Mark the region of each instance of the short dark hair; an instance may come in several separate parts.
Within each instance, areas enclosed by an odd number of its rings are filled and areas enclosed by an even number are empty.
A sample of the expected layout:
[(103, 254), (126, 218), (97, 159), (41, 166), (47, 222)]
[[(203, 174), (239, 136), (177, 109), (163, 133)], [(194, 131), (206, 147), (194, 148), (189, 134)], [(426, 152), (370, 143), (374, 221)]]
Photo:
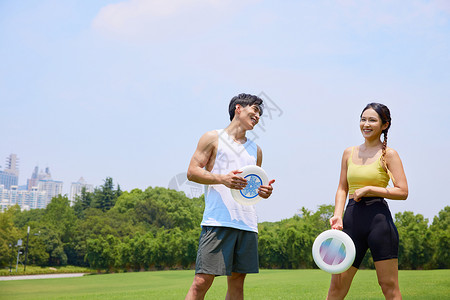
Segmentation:
[(235, 115), (236, 104), (237, 105), (238, 104), (244, 107), (249, 106), (256, 105), (258, 106), (260, 111), (260, 115), (262, 115), (263, 111), (263, 100), (257, 96), (249, 94), (242, 93), (232, 98), (229, 104), (229, 107), (230, 121), (232, 121)]

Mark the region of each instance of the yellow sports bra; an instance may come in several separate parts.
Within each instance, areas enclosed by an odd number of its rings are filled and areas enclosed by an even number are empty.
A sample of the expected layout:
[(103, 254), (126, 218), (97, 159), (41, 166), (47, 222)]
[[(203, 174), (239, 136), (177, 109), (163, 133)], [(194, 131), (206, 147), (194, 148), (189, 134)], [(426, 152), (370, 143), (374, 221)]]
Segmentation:
[(384, 187), (384, 188), (388, 185), (390, 178), (387, 172), (383, 168), (381, 164), (381, 155), (377, 160), (370, 164), (366, 165), (360, 165), (354, 164), (352, 160), (354, 147), (353, 146), (352, 152), (347, 162), (347, 179), (349, 190), (349, 195), (353, 194), (357, 189), (367, 186), (371, 186)]

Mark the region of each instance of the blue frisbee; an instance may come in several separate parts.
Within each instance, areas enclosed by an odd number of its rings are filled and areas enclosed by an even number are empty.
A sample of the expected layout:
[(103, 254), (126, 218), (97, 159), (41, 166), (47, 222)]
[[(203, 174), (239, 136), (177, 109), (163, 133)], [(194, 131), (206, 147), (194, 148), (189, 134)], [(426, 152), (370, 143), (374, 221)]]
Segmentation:
[(247, 165), (239, 170), (243, 172), (237, 175), (241, 176), (247, 180), (247, 184), (245, 188), (241, 190), (231, 189), (232, 197), (233, 195), (234, 200), (243, 205), (253, 205), (257, 203), (262, 199), (258, 194), (258, 190), (261, 185), (268, 185), (268, 179), (267, 175), (264, 170), (260, 167), (255, 165)]

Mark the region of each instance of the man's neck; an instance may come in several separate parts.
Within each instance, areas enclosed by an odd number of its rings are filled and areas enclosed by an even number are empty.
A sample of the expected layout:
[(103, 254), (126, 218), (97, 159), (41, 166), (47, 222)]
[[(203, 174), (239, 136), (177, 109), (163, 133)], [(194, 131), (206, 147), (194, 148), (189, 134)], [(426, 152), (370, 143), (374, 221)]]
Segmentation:
[(225, 129), (225, 130), (230, 137), (236, 142), (243, 144), (247, 141), (246, 134), (246, 130), (237, 122), (232, 121)]

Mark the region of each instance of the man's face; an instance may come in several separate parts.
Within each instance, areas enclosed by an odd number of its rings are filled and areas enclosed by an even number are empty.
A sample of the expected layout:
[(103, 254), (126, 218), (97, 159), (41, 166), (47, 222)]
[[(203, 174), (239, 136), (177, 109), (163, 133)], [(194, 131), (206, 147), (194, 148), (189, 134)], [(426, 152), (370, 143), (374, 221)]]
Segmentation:
[(245, 107), (238, 105), (239, 109), (239, 118), (241, 122), (245, 125), (249, 125), (248, 126), (244, 126), (249, 130), (253, 129), (255, 125), (259, 122), (260, 116), (261, 111), (258, 105), (254, 104), (255, 105), (249, 105)]

